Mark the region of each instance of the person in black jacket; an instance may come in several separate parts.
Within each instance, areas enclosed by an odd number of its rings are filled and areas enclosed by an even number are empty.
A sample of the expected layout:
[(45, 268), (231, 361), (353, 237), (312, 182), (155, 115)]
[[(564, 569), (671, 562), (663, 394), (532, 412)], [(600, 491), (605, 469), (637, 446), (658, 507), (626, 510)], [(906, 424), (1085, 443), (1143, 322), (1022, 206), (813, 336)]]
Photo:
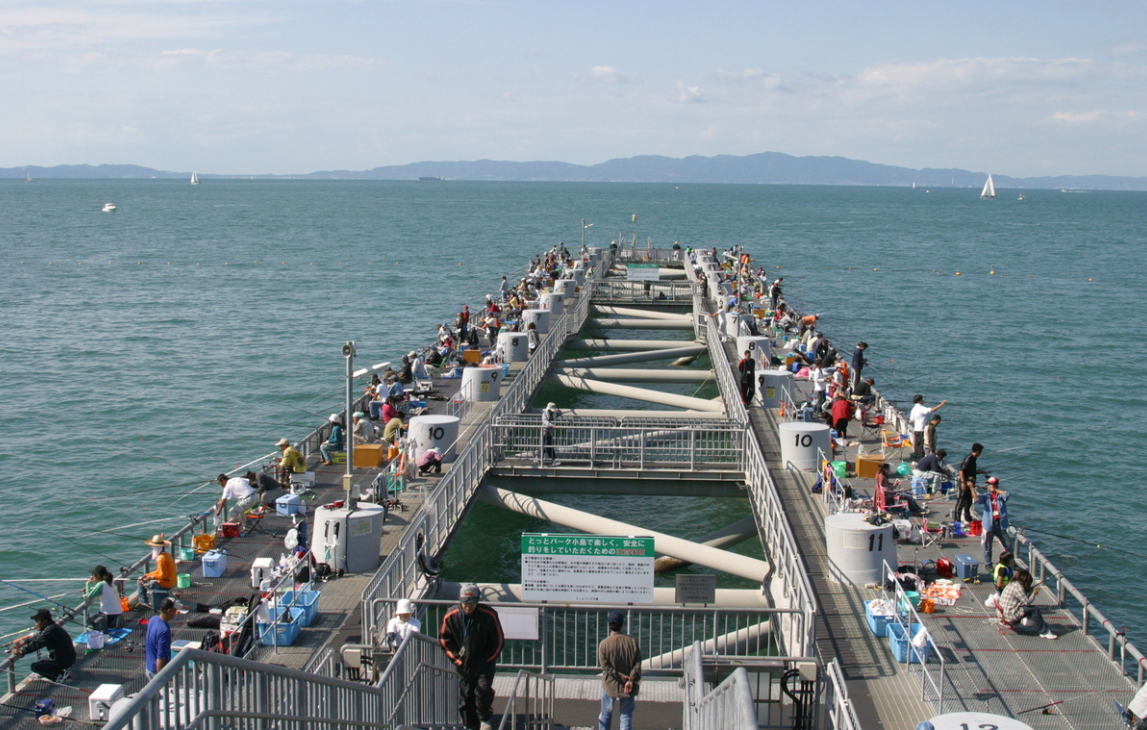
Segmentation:
[(41, 609), (32, 616), (38, 632), (18, 640), (14, 643), (11, 652), (14, 657), (22, 657), (43, 648), (48, 649), (49, 659), (36, 661), (31, 664), (31, 671), (51, 681), (56, 681), (74, 665), (77, 657), (73, 642), (67, 631), (53, 621), (51, 613), (48, 609)]
[(462, 720), (468, 730), (490, 730), (494, 693), (492, 684), (496, 670), (496, 662), (503, 648), (503, 632), (497, 613), (488, 607), (479, 605), (480, 591), (475, 584), (462, 584), (459, 597), (460, 607), (449, 611), (443, 618), (439, 634), (439, 641), (449, 659), (456, 665), (459, 676), (459, 709)]

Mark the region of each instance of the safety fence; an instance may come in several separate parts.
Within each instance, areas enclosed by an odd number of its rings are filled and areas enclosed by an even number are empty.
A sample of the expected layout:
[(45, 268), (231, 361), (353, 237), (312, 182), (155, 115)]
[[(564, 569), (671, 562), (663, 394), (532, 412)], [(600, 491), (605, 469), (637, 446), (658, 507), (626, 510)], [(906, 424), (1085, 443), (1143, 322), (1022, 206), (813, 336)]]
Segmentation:
[(861, 730), (861, 726), (854, 707), (850, 701), (845, 682), (839, 665), (834, 658), (825, 668), (825, 690), (826, 694), (824, 699), (825, 719), (824, 727), (828, 730)]
[[(678, 675), (685, 659), (685, 648), (698, 641), (707, 655), (774, 656), (782, 653), (772, 629), (784, 619), (803, 620), (797, 611), (772, 608), (723, 608), (692, 606), (573, 606), (523, 602), (486, 604), (499, 613), (506, 636), (503, 652), (497, 663), (501, 669), (572, 673), (599, 673), (598, 644), (609, 635), (607, 619), (610, 610), (621, 610), (625, 615), (626, 633), (635, 638), (642, 648), (644, 673)], [(418, 604), (423, 626), (436, 630), (445, 614), (458, 606), (457, 601), (421, 599)], [(380, 615), (393, 615), (395, 600), (377, 599), (374, 610)]]
[(682, 681), (685, 691), (682, 724), (683, 730), (709, 730), (713, 728), (732, 730), (757, 730), (758, 719), (747, 672), (742, 666), (738, 668), (713, 689), (706, 691), (705, 670), (701, 645), (698, 641), (685, 650), (686, 656)]
[(623, 246), (617, 250), (616, 261), (620, 263), (658, 263), (662, 262), (671, 263), (678, 263), (686, 261), (686, 253), (683, 249), (648, 248), (639, 248), (631, 246)]
[(940, 651), (932, 633), (924, 628), (926, 635), (925, 647), (917, 647), (912, 629), (924, 626), (913, 601), (909, 599), (903, 587), (896, 578), (896, 573), (885, 560), (883, 566), (882, 590), (884, 598), (894, 606), (893, 620), (898, 626), (906, 646), (909, 671), (919, 670), (921, 691), (919, 696), (922, 701), (933, 702), (938, 714), (943, 714), (946, 667), (944, 653)]
[(505, 711), (499, 725), (499, 730), (551, 730), (554, 726), (554, 678), (525, 670), (519, 670), (510, 691), (506, 697)]
[(595, 469), (725, 470), (740, 471), (745, 429), (738, 424), (725, 421), (705, 422), (703, 426), (608, 426), (580, 423), (578, 418), (560, 418), (548, 433), (538, 417), (534, 422), (497, 423), (490, 426), (497, 460), (510, 459), (540, 466), (556, 460), (564, 467)]
[(607, 299), (617, 301), (689, 301), (693, 294), (693, 286), (689, 281), (627, 280), (616, 278), (609, 278), (600, 283), (595, 294), (598, 299)]
[[(1036, 582), (1043, 584), (1055, 592), (1057, 608), (1071, 608), (1079, 616), (1083, 633), (1092, 636), (1104, 649), (1109, 659), (1117, 665), (1123, 675), (1132, 675), (1137, 683), (1142, 684), (1147, 676), (1147, 660), (1138, 648), (1128, 640), (1125, 631), (1118, 628), (1051, 563), (1027, 536), (1013, 527), (1009, 529), (1013, 540), (1013, 552), (1018, 562), (1022, 562), (1032, 574)], [(1106, 632), (1106, 647), (1100, 639), (1102, 634), (1093, 630), (1093, 621)], [(1128, 666), (1129, 656), (1132, 663), (1133, 673)], [(1075, 600), (1073, 605), (1069, 605), (1068, 598)]]
[(362, 592), (363, 636), (371, 636), (381, 617), (374, 613), (373, 604), (378, 597), (419, 596), (436, 574), (434, 559), (446, 546), (487, 472), (493, 464), (494, 442), (489, 428), (500, 416), (519, 413), (528, 407), (535, 391), (567, 338), (579, 331), (587, 318), (594, 289), (610, 262), (610, 254), (606, 253), (587, 279), (574, 303), (563, 311), (524, 367), (520, 370), (491, 412), (489, 420), (473, 430), (473, 435), (434, 490), (411, 518), (401, 539)]

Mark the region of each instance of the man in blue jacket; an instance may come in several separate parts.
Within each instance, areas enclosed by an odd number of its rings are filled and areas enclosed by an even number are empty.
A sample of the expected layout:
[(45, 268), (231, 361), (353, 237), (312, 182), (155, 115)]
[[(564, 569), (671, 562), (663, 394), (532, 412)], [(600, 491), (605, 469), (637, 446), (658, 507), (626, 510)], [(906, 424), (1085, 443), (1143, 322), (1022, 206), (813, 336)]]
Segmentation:
[(1007, 530), (1009, 526), (1007, 509), (1008, 493), (999, 490), (999, 480), (995, 477), (989, 477), (986, 481), (988, 492), (976, 497), (976, 504), (980, 507), (983, 531), (982, 538), (984, 554), (984, 566), (992, 566), (993, 537), (998, 537), (1005, 550), (1008, 550), (1007, 537)]

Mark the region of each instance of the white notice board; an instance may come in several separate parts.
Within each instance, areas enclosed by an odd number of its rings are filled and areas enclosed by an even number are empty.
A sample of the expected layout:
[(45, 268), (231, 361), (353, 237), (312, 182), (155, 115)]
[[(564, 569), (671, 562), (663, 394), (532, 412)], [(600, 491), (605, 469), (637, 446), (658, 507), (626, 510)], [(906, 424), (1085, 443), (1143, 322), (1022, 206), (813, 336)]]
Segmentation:
[(654, 538), (649, 537), (621, 536), (528, 534), (522, 535), (521, 579), (524, 601), (535, 601), (622, 603), (653, 603)]

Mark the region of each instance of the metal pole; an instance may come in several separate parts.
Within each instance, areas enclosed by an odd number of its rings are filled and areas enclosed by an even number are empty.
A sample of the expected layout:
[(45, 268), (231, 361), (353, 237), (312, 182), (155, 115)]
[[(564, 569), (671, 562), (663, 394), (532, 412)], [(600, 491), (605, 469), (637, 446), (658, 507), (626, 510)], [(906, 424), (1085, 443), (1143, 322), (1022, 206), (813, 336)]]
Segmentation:
[(343, 485), (346, 492), (346, 501), (347, 507), (353, 509), (352, 488), (354, 436), (352, 431), (353, 423), (352, 413), (353, 403), (353, 377), (354, 369), (353, 364), (356, 351), (354, 341), (349, 341), (342, 347), (342, 352), (346, 361), (346, 394), (344, 428), (344, 437), (346, 448), (346, 472), (343, 478)]

